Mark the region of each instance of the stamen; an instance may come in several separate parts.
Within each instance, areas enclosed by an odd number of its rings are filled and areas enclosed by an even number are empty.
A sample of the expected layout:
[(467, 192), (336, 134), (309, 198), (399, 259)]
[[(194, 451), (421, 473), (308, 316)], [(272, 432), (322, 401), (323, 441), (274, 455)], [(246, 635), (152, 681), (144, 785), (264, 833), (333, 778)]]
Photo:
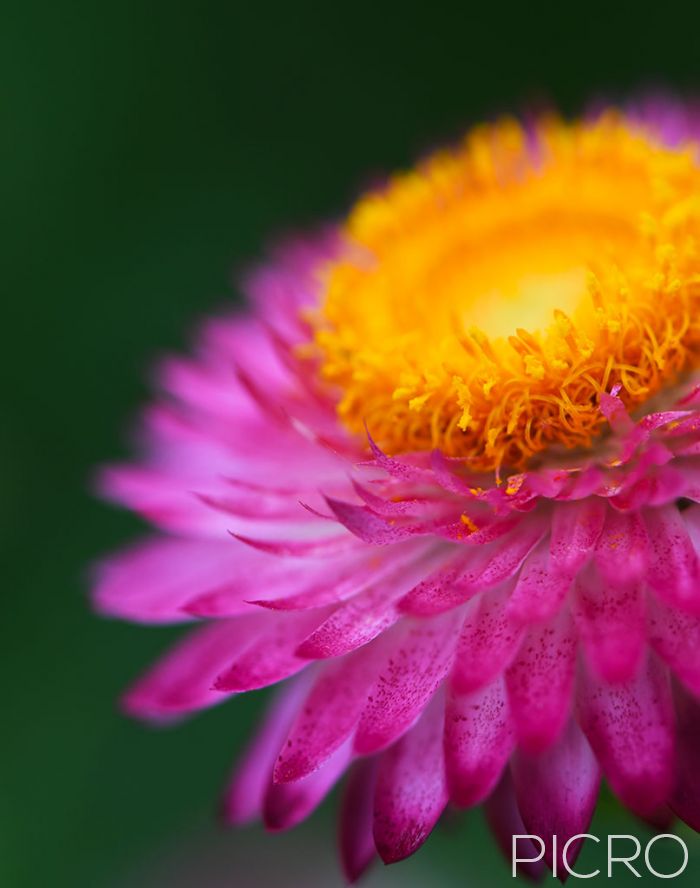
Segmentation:
[(521, 469), (531, 458), (553, 446), (589, 448), (605, 421), (598, 406), (600, 395), (618, 385), (623, 404), (632, 410), (700, 362), (700, 197), (700, 171), (693, 145), (666, 148), (653, 136), (610, 112), (596, 121), (569, 125), (555, 119), (541, 119), (530, 133), (511, 120), (475, 130), (456, 151), (438, 153), (413, 172), (395, 177), (386, 188), (361, 198), (345, 226), (347, 250), (323, 271), (323, 301), (309, 317), (313, 340), (299, 354), (316, 363), (320, 377), (337, 398), (338, 416), (349, 429), (361, 436), (365, 427), (388, 454), (439, 448), (447, 455), (461, 457), (475, 470)]

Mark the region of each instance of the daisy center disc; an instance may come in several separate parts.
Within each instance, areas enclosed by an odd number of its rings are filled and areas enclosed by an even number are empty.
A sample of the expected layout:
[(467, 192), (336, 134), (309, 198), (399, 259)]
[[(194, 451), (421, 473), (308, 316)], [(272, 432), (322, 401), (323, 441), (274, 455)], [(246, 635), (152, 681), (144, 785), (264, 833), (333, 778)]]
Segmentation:
[(414, 171), (394, 177), (383, 189), (364, 196), (353, 209), (343, 229), (344, 246), (339, 257), (322, 270), (322, 296), (318, 310), (309, 315), (313, 340), (304, 353), (317, 364), (319, 374), (336, 399), (339, 418), (352, 432), (363, 435), (365, 426), (385, 452), (397, 453), (439, 448), (448, 455), (462, 457), (473, 469), (521, 468), (534, 456), (549, 448), (589, 447), (604, 423), (598, 406), (600, 393), (620, 385), (620, 397), (631, 410), (697, 365), (700, 355), (700, 175), (695, 144), (668, 148), (654, 134), (612, 112), (596, 120), (572, 124), (546, 117), (527, 129), (510, 120), (473, 130), (456, 150), (434, 155)]

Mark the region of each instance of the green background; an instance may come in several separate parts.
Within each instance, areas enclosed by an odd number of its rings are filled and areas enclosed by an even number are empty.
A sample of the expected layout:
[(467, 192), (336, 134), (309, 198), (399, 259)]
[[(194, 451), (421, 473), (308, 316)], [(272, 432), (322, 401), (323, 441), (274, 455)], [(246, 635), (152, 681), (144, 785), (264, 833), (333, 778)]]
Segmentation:
[[(299, 832), (269, 840), (259, 830), (220, 833), (211, 816), (219, 788), (262, 703), (261, 694), (239, 699), (171, 731), (150, 731), (119, 716), (113, 703), (121, 688), (166, 645), (173, 632), (107, 622), (91, 615), (86, 599), (85, 564), (138, 532), (137, 520), (92, 501), (87, 491), (91, 466), (126, 454), (124, 428), (147, 392), (147, 373), (155, 353), (185, 346), (192, 320), (235, 297), (232, 271), (258, 258), (275, 235), (340, 214), (367, 179), (396, 167), (484, 116), (549, 98), (571, 113), (593, 96), (619, 94), (658, 82), (691, 93), (700, 79), (696, 17), (669, 3), (537, 7), (431, 3), (408, 5), (198, 2), (5, 3), (0, 36), (0, 177), (5, 230), (2, 240), (2, 416), (0, 444), (0, 534), (3, 574), (0, 764), (0, 887), (339, 885), (333, 854), (332, 802)], [(477, 813), (443, 826), (416, 858), (389, 870), (377, 869), (368, 885), (433, 886), (511, 884)], [(608, 798), (593, 828), (598, 832), (644, 832)], [(698, 883), (700, 847), (695, 841), (692, 867), (673, 885)], [(589, 848), (582, 863), (601, 865)]]

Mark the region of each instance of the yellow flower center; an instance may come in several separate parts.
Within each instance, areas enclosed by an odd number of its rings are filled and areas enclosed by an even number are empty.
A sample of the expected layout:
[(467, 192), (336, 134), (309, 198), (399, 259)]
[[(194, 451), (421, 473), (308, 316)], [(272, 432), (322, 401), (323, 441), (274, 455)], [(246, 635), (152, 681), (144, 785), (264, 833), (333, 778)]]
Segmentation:
[(319, 309), (309, 315), (314, 337), (303, 353), (317, 361), (321, 377), (336, 392), (338, 417), (350, 430), (363, 435), (365, 426), (384, 451), (397, 453), (439, 448), (448, 455), (464, 457), (474, 470), (520, 467), (547, 447), (588, 447), (604, 423), (598, 405), (600, 393), (620, 384), (620, 396), (631, 410), (700, 362), (700, 174), (695, 145), (667, 148), (650, 132), (612, 112), (594, 121), (567, 124), (557, 119), (543, 118), (528, 132), (511, 120), (473, 130), (457, 150), (435, 154), (414, 171), (397, 176), (384, 188), (361, 198), (343, 228), (347, 246), (340, 257), (323, 269), (323, 293)]

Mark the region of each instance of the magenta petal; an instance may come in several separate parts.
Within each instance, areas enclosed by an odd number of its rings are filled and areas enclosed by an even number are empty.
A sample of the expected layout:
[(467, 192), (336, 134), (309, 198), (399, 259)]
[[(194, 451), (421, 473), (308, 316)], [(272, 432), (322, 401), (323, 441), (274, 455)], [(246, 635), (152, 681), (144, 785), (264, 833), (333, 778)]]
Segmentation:
[(531, 628), (523, 640), (518, 655), (506, 673), (506, 683), (518, 741), (529, 752), (537, 753), (552, 745), (561, 733), (569, 714), (573, 684), (576, 648), (576, 642), (569, 612), (561, 612), (554, 621), (544, 625)]
[[(140, 622), (180, 622), (189, 618), (183, 609), (190, 599), (222, 587), (232, 585), (241, 557), (241, 547), (227, 540), (188, 540), (162, 537), (146, 540), (106, 559), (97, 566), (93, 599), (96, 608), (103, 613)], [(241, 595), (229, 593), (230, 615), (252, 610)], [(265, 557), (253, 553), (258, 563)]]
[(228, 695), (212, 688), (216, 677), (237, 655), (246, 649), (263, 625), (261, 613), (203, 625), (192, 631), (160, 660), (125, 693), (122, 703), (126, 712), (135, 717), (155, 721), (167, 720), (223, 701)]
[(695, 613), (700, 613), (700, 565), (683, 517), (675, 505), (645, 510), (644, 517), (649, 536), (650, 561), (647, 576), (648, 583), (660, 597), (673, 606)]
[(308, 660), (297, 655), (296, 651), (299, 644), (315, 629), (328, 613), (326, 609), (313, 610), (313, 611), (266, 613), (272, 619), (240, 655), (231, 658), (231, 665), (216, 677), (215, 688), (220, 691), (239, 692), (266, 687), (292, 675), (308, 665)]
[(638, 587), (610, 583), (601, 578), (596, 571), (589, 566), (577, 579), (573, 607), (574, 620), (591, 669), (599, 678), (611, 682), (626, 681), (633, 677), (640, 665), (646, 646), (646, 632), (644, 602), (641, 591)]
[[(512, 778), (509, 770), (506, 770), (496, 788), (484, 805), (485, 814), (489, 825), (505, 858), (510, 862), (512, 861), (513, 836), (527, 834), (516, 800)], [(545, 871), (545, 865), (542, 859), (536, 860), (541, 850), (529, 840), (519, 840), (518, 845), (519, 854), (528, 855), (533, 862), (518, 863), (518, 872), (536, 881), (541, 879)]]
[(273, 765), (295, 715), (308, 688), (308, 677), (303, 675), (281, 688), (277, 693), (256, 735), (239, 761), (222, 800), (222, 815), (225, 822), (234, 825), (243, 825), (261, 816), (264, 797), (270, 782)]
[(585, 674), (582, 678), (578, 702), (579, 720), (613, 790), (628, 807), (643, 816), (652, 812), (667, 799), (672, 786), (674, 755), (673, 711), (667, 671), (654, 657), (650, 658), (636, 677), (624, 684), (610, 685)]
[(533, 623), (548, 620), (556, 614), (563, 602), (571, 586), (572, 580), (570, 575), (552, 569), (548, 542), (545, 540), (538, 545), (526, 559), (522, 567), (513, 592), (508, 603), (507, 613), (513, 620), (523, 623)]
[(352, 745), (349, 739), (331, 755), (320, 769), (297, 781), (286, 783), (269, 783), (263, 805), (263, 815), (265, 826), (270, 830), (274, 831), (290, 829), (300, 823), (313, 812), (329, 792), (346, 769), (352, 758)]
[(368, 645), (341, 659), (325, 664), (302, 707), (285, 743), (275, 766), (274, 781), (281, 782), (297, 780), (318, 769), (354, 730), (378, 676), (401, 639), (396, 640), (390, 632)]
[(554, 570), (572, 577), (591, 556), (602, 530), (606, 515), (607, 507), (604, 501), (592, 496), (575, 502), (567, 503), (557, 503), (553, 514), (550, 549), (551, 553), (551, 562)]
[(348, 882), (352, 884), (359, 880), (377, 856), (373, 833), (374, 800), (378, 762), (374, 757), (357, 761), (350, 770), (344, 788), (339, 820), (339, 846), (341, 863)]
[(386, 747), (401, 736), (417, 719), (445, 677), (452, 664), (461, 614), (450, 613), (439, 617), (417, 621), (404, 620), (406, 625), (397, 627), (399, 642), (387, 664), (381, 672), (361, 717), (355, 740), (355, 750), (361, 754), (374, 753)]
[[(557, 743), (545, 753), (534, 757), (518, 750), (513, 761), (513, 778), (519, 810), (527, 833), (545, 838), (545, 862), (563, 882), (568, 875), (562, 856), (565, 843), (571, 838), (587, 831), (594, 813), (600, 782), (600, 768), (586, 738), (572, 719)], [(580, 839), (570, 845), (566, 857), (570, 867), (574, 862), (583, 843)], [(552, 836), (557, 836), (557, 856), (554, 860)]]
[(651, 645), (680, 681), (696, 695), (700, 694), (700, 617), (677, 610), (650, 595), (648, 601), (648, 637)]
[(482, 594), (479, 600), (471, 605), (463, 624), (457, 645), (455, 660), (451, 676), (451, 683), (457, 693), (468, 693), (483, 687), (504, 671), (516, 654), (524, 632), (519, 623), (512, 620), (509, 615), (507, 606), (512, 586), (510, 582), (496, 589)]
[(366, 551), (366, 547), (362, 547), (362, 557), (358, 558), (356, 553), (351, 553), (351, 557), (339, 557), (290, 562), (282, 559), (275, 559), (284, 570), (287, 581), (287, 590), (273, 586), (271, 595), (263, 584), (258, 584), (252, 604), (275, 610), (301, 610), (345, 601), (358, 593), (379, 582), (422, 555), (423, 550), (417, 548), (413, 542), (376, 551)]
[(400, 616), (396, 602), (427, 573), (434, 560), (418, 559), (414, 564), (410, 564), (400, 571), (396, 571), (387, 578), (372, 585), (333, 612), (298, 648), (299, 656), (316, 659), (339, 656), (367, 643), (394, 624)]
[(444, 772), (443, 749), (443, 726), (442, 699), (436, 698), (415, 726), (397, 743), (382, 755), (379, 765), (374, 806), (374, 839), (378, 853), (386, 864), (396, 862), (410, 856), (425, 842), (445, 807), (448, 798)]
[(461, 593), (455, 593), (455, 587), (464, 569), (464, 559), (460, 558), (457, 562), (452, 559), (445, 565), (435, 570), (417, 584), (398, 601), (398, 608), (404, 613), (416, 616), (429, 616), (441, 613), (453, 607), (455, 598), (462, 602), (466, 597)]
[(597, 569), (602, 577), (610, 584), (623, 585), (634, 585), (645, 577), (648, 558), (648, 537), (644, 523), (638, 513), (622, 513), (609, 508), (606, 518), (605, 525), (597, 543), (594, 556)]
[(493, 790), (500, 778), (514, 745), (514, 734), (503, 679), (499, 677), (490, 685), (472, 694), (448, 694), (445, 710), (445, 764), (450, 800), (459, 807), (470, 807), (483, 801)]
[(492, 588), (514, 575), (528, 554), (542, 537), (544, 530), (542, 522), (538, 519), (526, 519), (507, 535), (487, 546), (481, 547), (477, 550), (481, 557), (475, 557), (468, 561), (459, 585), (470, 592)]
[(540, 520), (525, 520), (509, 533), (501, 538), (487, 544), (475, 546), (473, 552), (463, 561), (460, 572), (455, 576), (450, 568), (416, 587), (401, 602), (402, 608), (410, 613), (426, 615), (440, 613), (460, 605), (472, 598), (477, 592), (493, 588), (513, 576), (518, 570), (524, 559), (541, 538), (544, 530)]
[(412, 526), (396, 524), (377, 515), (365, 506), (361, 506), (326, 497), (326, 502), (339, 522), (354, 535), (366, 543), (373, 545), (389, 545), (414, 536), (427, 533), (427, 528), (421, 529)]
[(700, 705), (695, 698), (682, 689), (676, 688), (675, 705), (677, 717), (677, 768), (675, 786), (670, 802), (671, 810), (696, 832), (700, 831)]

